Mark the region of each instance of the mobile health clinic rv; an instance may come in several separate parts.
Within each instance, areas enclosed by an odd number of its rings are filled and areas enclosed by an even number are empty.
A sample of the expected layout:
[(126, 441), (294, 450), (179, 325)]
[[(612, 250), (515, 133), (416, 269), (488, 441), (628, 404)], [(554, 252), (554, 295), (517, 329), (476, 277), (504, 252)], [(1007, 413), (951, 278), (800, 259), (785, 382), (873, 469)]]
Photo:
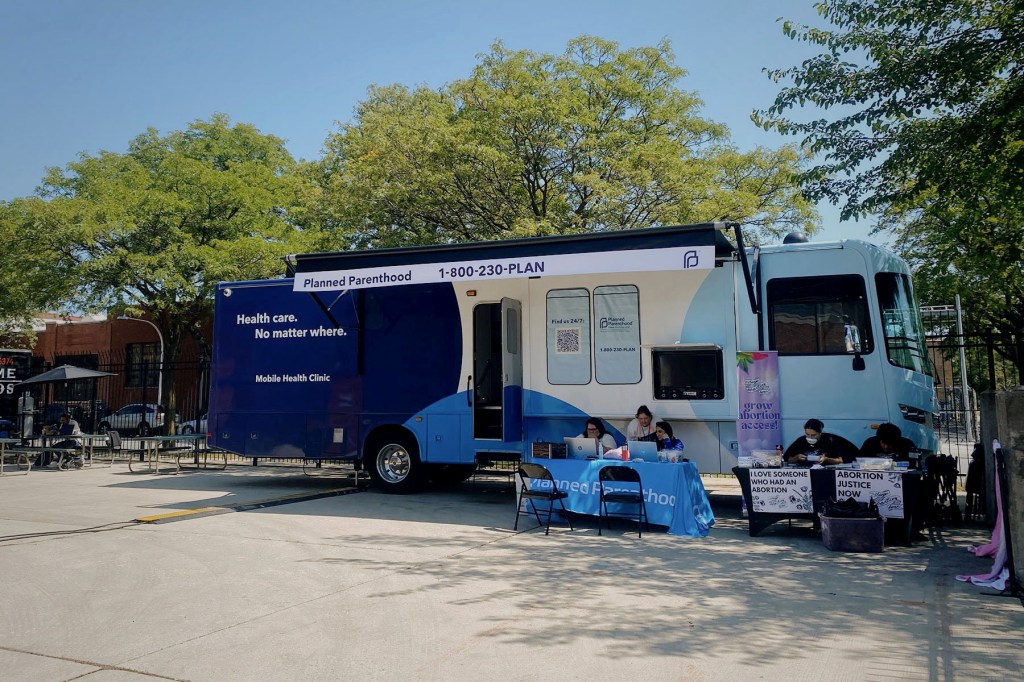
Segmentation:
[(457, 480), (470, 476), (478, 462), (528, 457), (533, 442), (557, 442), (583, 432), (586, 417), (602, 417), (619, 443), (639, 404), (670, 423), (702, 473), (727, 472), (737, 464), (737, 352), (777, 350), (782, 447), (803, 433), (803, 423), (812, 416), (824, 420), (827, 430), (859, 444), (879, 422), (894, 422), (924, 450), (933, 450), (934, 390), (908, 267), (895, 255), (865, 242), (795, 243), (745, 249), (739, 225), (716, 223), (472, 243), (288, 256), (288, 278), (219, 284), (216, 294), (209, 430), (212, 445), (249, 457), (356, 461), (384, 491), (407, 492), (429, 478)]

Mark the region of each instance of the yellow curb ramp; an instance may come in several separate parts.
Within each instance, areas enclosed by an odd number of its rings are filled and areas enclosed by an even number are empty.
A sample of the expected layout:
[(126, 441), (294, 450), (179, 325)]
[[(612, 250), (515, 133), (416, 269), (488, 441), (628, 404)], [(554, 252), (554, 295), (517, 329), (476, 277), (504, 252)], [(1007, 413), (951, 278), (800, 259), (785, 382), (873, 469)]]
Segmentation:
[(213, 513), (226, 513), (234, 510), (229, 507), (204, 507), (201, 508), (181, 510), (167, 513), (136, 518), (134, 521), (140, 523), (158, 523), (162, 521), (175, 520), (181, 520), (185, 517), (201, 515), (209, 515)]
[(314, 500), (322, 498), (345, 495), (361, 491), (366, 486), (348, 486), (329, 490), (307, 493), (301, 493), (228, 505), (181, 510), (132, 519), (135, 523), (153, 524), (185, 520), (233, 512), (266, 508), (286, 504)]

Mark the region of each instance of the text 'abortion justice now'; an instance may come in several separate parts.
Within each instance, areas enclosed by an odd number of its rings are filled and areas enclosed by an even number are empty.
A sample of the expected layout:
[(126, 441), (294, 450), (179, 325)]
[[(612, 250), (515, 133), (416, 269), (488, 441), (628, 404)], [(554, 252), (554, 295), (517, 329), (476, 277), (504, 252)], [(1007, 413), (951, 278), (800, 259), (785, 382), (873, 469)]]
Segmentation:
[[(254, 329), (254, 336), (258, 339), (273, 339), (296, 338), (341, 337), (347, 335), (343, 328), (334, 328), (321, 325), (312, 329), (293, 327), (288, 327), (281, 329)], [(287, 324), (294, 324), (298, 322), (298, 318), (293, 314), (277, 314), (273, 315), (263, 312), (252, 315), (237, 314), (235, 323), (240, 326), (247, 325), (280, 323)]]

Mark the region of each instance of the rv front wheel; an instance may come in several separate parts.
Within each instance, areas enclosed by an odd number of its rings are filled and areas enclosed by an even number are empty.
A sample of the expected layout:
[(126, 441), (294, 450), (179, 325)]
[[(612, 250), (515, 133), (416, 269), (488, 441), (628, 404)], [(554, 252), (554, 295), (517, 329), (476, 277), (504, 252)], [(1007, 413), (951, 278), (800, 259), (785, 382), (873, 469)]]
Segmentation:
[(406, 437), (393, 437), (377, 448), (370, 470), (377, 485), (382, 491), (392, 493), (404, 493), (411, 492), (419, 486), (422, 466), (414, 443), (410, 443)]

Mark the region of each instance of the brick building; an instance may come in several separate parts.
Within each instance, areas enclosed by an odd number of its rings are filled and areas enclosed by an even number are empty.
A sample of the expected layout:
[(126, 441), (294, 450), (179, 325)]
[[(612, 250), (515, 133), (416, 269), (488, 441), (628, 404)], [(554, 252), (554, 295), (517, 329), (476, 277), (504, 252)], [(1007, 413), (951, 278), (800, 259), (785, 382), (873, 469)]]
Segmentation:
[[(56, 315), (38, 315), (35, 322), (36, 343), (33, 349), (31, 376), (65, 364), (112, 373), (112, 376), (60, 385), (41, 386), (35, 389), (37, 421), (49, 421), (66, 407), (82, 421), (83, 428), (94, 429), (106, 414), (132, 403), (149, 403), (172, 404), (181, 420), (197, 419), (207, 408), (208, 366), (199, 360), (199, 351), (193, 339), (184, 338), (182, 355), (175, 363), (165, 362), (162, 380), (160, 375), (161, 341), (155, 328), (145, 321), (109, 319), (104, 315), (62, 318)], [(96, 419), (91, 413), (96, 404)], [(211, 326), (206, 326), (208, 340)]]

